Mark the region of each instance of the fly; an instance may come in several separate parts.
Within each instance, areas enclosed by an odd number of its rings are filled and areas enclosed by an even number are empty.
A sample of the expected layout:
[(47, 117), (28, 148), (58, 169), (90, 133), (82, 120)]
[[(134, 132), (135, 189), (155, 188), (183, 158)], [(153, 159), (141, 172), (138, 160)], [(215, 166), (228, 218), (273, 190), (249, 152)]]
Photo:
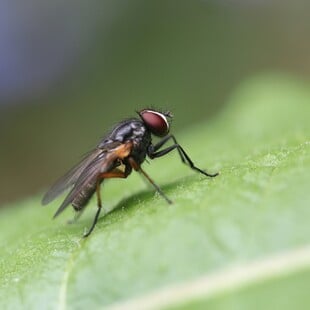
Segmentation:
[[(147, 155), (150, 159), (154, 159), (163, 156), (176, 149), (179, 154), (181, 161), (192, 169), (208, 177), (215, 177), (219, 173), (211, 174), (206, 172), (195, 166), (193, 162), (173, 135), (169, 133), (172, 116), (169, 112), (160, 112), (153, 109), (144, 109), (138, 112), (139, 118), (133, 118), (127, 119), (117, 124), (107, 136), (101, 140), (97, 146), (90, 152), (75, 166), (70, 170), (52, 186), (42, 199), (42, 205), (48, 204), (67, 189), (72, 188), (56, 212), (54, 218), (58, 216), (67, 206), (71, 204), (76, 212), (75, 220), (79, 217), (86, 206), (92, 195), (96, 193), (97, 199), (97, 211), (91, 226), (84, 237), (89, 236), (93, 230), (97, 222), (102, 206), (100, 190), (100, 185), (105, 179), (114, 178), (127, 178), (133, 170), (140, 172), (152, 185), (159, 194), (170, 204), (173, 203), (142, 168), (141, 166)], [(156, 144), (152, 143), (152, 135), (162, 139)], [(167, 147), (163, 147), (172, 139), (173, 144)]]

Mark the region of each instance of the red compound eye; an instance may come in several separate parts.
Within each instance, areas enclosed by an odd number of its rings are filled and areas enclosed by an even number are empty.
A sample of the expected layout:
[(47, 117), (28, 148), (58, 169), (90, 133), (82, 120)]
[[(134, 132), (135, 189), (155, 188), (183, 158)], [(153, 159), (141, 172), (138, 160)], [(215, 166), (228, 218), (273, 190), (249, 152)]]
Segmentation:
[(165, 115), (162, 113), (152, 110), (143, 110), (138, 113), (147, 127), (152, 133), (153, 134), (160, 137), (167, 135), (169, 131), (169, 124)]

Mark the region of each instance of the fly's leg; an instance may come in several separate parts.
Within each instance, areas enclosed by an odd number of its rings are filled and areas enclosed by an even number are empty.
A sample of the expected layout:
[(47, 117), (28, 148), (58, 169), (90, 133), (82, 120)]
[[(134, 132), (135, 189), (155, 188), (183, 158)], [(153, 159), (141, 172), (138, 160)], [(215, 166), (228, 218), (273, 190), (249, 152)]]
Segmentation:
[(88, 232), (83, 235), (84, 238), (88, 237), (92, 232), (95, 227), (99, 217), (102, 207), (102, 203), (100, 191), (100, 185), (102, 180), (106, 178), (125, 178), (129, 175), (131, 171), (131, 167), (127, 165), (125, 171), (122, 171), (118, 169), (117, 168), (110, 172), (102, 173), (97, 179), (96, 187), (97, 205), (97, 211), (94, 218), (93, 222)]
[(68, 220), (67, 224), (71, 224), (69, 225), (76, 223), (83, 213), (83, 210), (84, 212), (85, 208), (80, 209), (82, 210), (76, 211), (76, 213), (74, 215), (73, 219), (69, 220)]
[[(165, 155), (175, 149), (177, 149), (178, 152), (183, 163), (187, 165), (192, 169), (197, 171), (209, 177), (214, 177), (218, 175), (220, 173), (216, 173), (212, 174), (206, 172), (195, 166), (193, 162), (184, 150), (177, 142), (174, 136), (172, 135), (168, 135), (156, 144), (155, 145), (151, 145), (148, 150), (148, 156), (152, 159), (160, 157)], [(169, 139), (173, 140), (174, 144), (164, 149), (160, 150), (159, 150)]]
[[(150, 155), (151, 154), (156, 152), (157, 151), (165, 144), (171, 139), (173, 140), (174, 144), (178, 144), (175, 137), (172, 135), (168, 135), (165, 137), (157, 143), (155, 145), (151, 145), (149, 150), (150, 154), (149, 153), (148, 155), (153, 159)], [(179, 148), (177, 148), (177, 150), (182, 161), (182, 162), (186, 164), (186, 160), (185, 160), (184, 156)], [(161, 156), (156, 156), (159, 157)]]
[(170, 204), (172, 204), (172, 202), (164, 193), (161, 189), (151, 178), (141, 167), (132, 157), (129, 157), (128, 160), (129, 163), (133, 169), (141, 173), (153, 186), (160, 195)]
[(98, 179), (96, 184), (96, 188), (97, 204), (97, 211), (94, 218), (93, 222), (88, 232), (83, 235), (84, 238), (88, 237), (92, 232), (98, 220), (102, 207), (101, 197), (100, 192), (100, 181), (102, 180)]

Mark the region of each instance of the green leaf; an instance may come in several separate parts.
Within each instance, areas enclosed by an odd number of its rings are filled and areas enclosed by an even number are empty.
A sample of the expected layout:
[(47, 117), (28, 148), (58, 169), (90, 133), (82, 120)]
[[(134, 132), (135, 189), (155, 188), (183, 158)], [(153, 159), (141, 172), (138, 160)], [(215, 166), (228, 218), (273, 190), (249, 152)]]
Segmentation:
[[(112, 180), (105, 183), (102, 192), (107, 215), (101, 217), (92, 235), (87, 239), (81, 239), (84, 230), (90, 225), (96, 209), (94, 198), (83, 216), (77, 224), (67, 226), (66, 221), (74, 215), (69, 209), (56, 220), (51, 219), (61, 199), (47, 207), (40, 207), (41, 195), (20, 203), (18, 207), (1, 209), (0, 264), (0, 309), (7, 309), (97, 309), (111, 305), (161, 308), (200, 308), (217, 309), (230, 308), (243, 309), (268, 307), (274, 309), (274, 305), (309, 307), (310, 301), (306, 292), (310, 281), (310, 207), (309, 183), (310, 167), (310, 94), (308, 86), (290, 78), (270, 74), (247, 81), (233, 94), (225, 109), (212, 121), (198, 124), (177, 134), (177, 138), (199, 167), (207, 168), (211, 172), (220, 171), (220, 175), (212, 179), (199, 175), (181, 164), (176, 153), (143, 166), (175, 203), (170, 205), (144, 185), (139, 176), (133, 174), (126, 180)], [(283, 296), (291, 302), (283, 303)]]

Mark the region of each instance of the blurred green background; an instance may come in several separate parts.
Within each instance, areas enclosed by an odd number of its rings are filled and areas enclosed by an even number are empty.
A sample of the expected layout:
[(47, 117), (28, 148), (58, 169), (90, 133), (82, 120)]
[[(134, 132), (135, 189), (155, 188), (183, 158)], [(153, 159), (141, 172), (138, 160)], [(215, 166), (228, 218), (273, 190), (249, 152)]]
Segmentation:
[(243, 81), (265, 72), (278, 72), (296, 76), (302, 80), (308, 80), (310, 71), (310, 30), (309, 5), (304, 1), (252, 1), (232, 0), (210, 1), (86, 1), (78, 0), (45, 2), (33, 0), (23, 4), (16, 0), (0, 4), (0, 172), (0, 205), (31, 195), (44, 189), (78, 160), (83, 153), (92, 148), (111, 126), (120, 119), (133, 115), (136, 109), (152, 106), (171, 110), (175, 116), (173, 127), (175, 132), (185, 129), (195, 122), (207, 122), (225, 105), (234, 89)]

